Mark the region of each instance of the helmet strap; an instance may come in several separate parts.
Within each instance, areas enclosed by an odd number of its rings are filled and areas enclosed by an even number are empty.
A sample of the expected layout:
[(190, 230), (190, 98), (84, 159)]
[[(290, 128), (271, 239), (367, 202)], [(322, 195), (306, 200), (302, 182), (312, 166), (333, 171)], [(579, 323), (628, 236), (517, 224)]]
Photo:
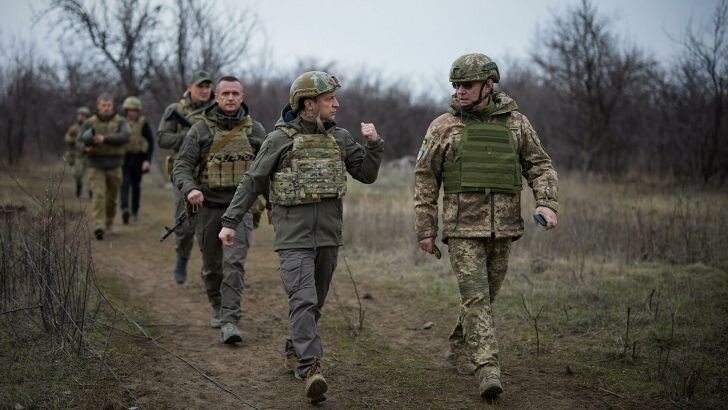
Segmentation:
[(491, 88), (489, 93), (485, 96), (483, 96), (483, 92), (484, 88), (487, 83), (487, 79), (486, 81), (482, 83), (479, 91), (478, 98), (478, 99), (472, 102), (466, 106), (462, 107), (463, 110), (469, 111), (473, 109), (478, 105), (487, 97), (492, 93), (492, 88)]

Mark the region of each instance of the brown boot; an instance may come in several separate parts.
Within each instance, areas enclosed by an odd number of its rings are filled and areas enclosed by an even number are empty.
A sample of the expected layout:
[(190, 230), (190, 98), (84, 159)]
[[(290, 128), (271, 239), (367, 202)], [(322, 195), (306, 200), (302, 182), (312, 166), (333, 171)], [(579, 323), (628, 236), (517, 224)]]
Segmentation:
[(287, 369), (287, 370), (295, 373), (296, 368), (297, 360), (296, 354), (291, 352), (287, 352), (285, 356), (284, 365), (285, 369)]
[(321, 372), (319, 360), (318, 359), (309, 370), (305, 378), (305, 389), (306, 395), (310, 400), (311, 404), (317, 404), (326, 400), (325, 394), (328, 389), (328, 385)]
[(451, 350), (447, 355), (446, 359), (448, 363), (455, 367), (458, 373), (464, 375), (474, 375), (477, 369), (475, 365), (464, 355)]

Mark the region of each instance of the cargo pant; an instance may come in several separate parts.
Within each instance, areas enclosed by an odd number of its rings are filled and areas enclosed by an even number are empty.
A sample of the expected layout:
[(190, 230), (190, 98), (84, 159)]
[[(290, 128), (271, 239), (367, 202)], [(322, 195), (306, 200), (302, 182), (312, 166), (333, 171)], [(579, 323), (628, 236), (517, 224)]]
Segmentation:
[(89, 188), (93, 193), (91, 204), (91, 211), (94, 224), (94, 230), (107, 230), (111, 228), (116, 211), (117, 201), (119, 197), (119, 191), (122, 180), (122, 170), (120, 166), (115, 168), (105, 169), (93, 167), (89, 167), (88, 171), (89, 179)]
[(500, 366), (498, 360), (499, 351), (495, 334), (495, 326), (492, 313), (492, 305), (507, 272), (510, 247), (512, 240), (508, 238), (495, 239), (485, 238), (448, 238), (451, 265), (457, 279), (461, 300), (458, 321), (449, 338), (452, 352), (470, 359), (476, 367), (500, 376)]
[(320, 317), (337, 263), (338, 247), (332, 246), (314, 249), (291, 249), (278, 251), (280, 262), (280, 268), (283, 285), (289, 301), (289, 329), (290, 335), (286, 343), (286, 352), (295, 351), (297, 359), (296, 373), (303, 379), (312, 365), (323, 356), (323, 347), (318, 333), (317, 322)]
[[(189, 260), (194, 243), (195, 229), (195, 221), (196, 215), (193, 215), (190, 221), (186, 221), (175, 230), (175, 249), (178, 256)], [(174, 211), (173, 220), (175, 220), (184, 210), (185, 203), (184, 198), (180, 191), (175, 187), (173, 188), (174, 204)]]
[(202, 277), (208, 299), (213, 310), (219, 310), (221, 323), (237, 323), (241, 316), (241, 301), (244, 290), (244, 265), (248, 251), (252, 233), (252, 216), (249, 211), (245, 214), (243, 219), (236, 229), (233, 246), (223, 246), (218, 236), (222, 226), (222, 217), (228, 205), (217, 205), (203, 202), (203, 206), (198, 210), (195, 223), (199, 246), (202, 254), (203, 268)]

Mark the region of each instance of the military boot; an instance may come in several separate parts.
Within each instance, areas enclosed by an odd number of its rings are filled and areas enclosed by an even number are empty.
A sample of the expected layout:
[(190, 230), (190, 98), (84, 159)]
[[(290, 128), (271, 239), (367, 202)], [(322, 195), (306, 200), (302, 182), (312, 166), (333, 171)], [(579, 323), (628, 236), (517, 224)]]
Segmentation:
[(219, 306), (217, 307), (213, 307), (213, 309), (210, 322), (210, 326), (213, 328), (219, 328), (221, 327), (220, 314), (220, 308)]
[(239, 342), (242, 342), (242, 338), (240, 332), (238, 328), (235, 324), (228, 322), (224, 322), (221, 327), (221, 343), (226, 344), (231, 344)]
[(186, 270), (188, 259), (184, 257), (177, 256), (176, 265), (174, 271), (174, 276), (175, 280), (178, 284), (182, 284), (186, 281), (187, 272)]
[(129, 223), (130, 218), (131, 214), (130, 214), (129, 210), (125, 209), (122, 212), (122, 220), (124, 225), (128, 225)]
[(82, 183), (80, 182), (76, 182), (76, 198), (81, 198), (82, 192)]
[(305, 392), (311, 403), (315, 405), (326, 400), (325, 394), (328, 389), (328, 385), (321, 372), (320, 363), (318, 359), (316, 361), (306, 374), (305, 380)]
[(480, 378), (479, 388), (481, 397), (489, 399), (494, 399), (503, 392), (503, 389), (500, 380), (500, 373), (499, 369), (487, 366), (482, 366), (479, 372), (479, 380)]
[(97, 240), (103, 240), (104, 238), (104, 230), (99, 228), (94, 231), (94, 235)]
[(284, 368), (291, 372), (295, 373), (297, 361), (297, 357), (291, 341), (287, 338), (284, 349), (285, 358), (284, 361)]

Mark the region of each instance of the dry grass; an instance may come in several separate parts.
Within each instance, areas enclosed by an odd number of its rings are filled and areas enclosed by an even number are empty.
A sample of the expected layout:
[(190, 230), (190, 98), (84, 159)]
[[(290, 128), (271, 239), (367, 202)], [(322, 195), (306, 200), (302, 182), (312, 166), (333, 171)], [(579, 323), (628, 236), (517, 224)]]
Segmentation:
[[(728, 255), (724, 244), (728, 242), (728, 224), (720, 211), (728, 206), (728, 197), (722, 192), (683, 187), (602, 181), (585, 182), (567, 175), (560, 180), (561, 209), (558, 229), (546, 233), (529, 221), (534, 205), (529, 189), (523, 190), (526, 235), (514, 244), (509, 272), (495, 308), (505, 366), (525, 360), (552, 366), (579, 378), (579, 384), (617, 394), (633, 405), (646, 405), (654, 400), (678, 406), (716, 406), (727, 398), (723, 387), (727, 381), (728, 355), (725, 345), (728, 304)], [(352, 182), (345, 206), (346, 251), (353, 255), (350, 263), (362, 282), (400, 292), (404, 286), (414, 288), (408, 301), (439, 320), (455, 322), (459, 294), (446, 257), (441, 262), (418, 251), (414, 235), (412, 203), (412, 174), (410, 170), (383, 170), (381, 177), (372, 187)], [(543, 315), (539, 322), (541, 355), (537, 356), (537, 342), (533, 324), (524, 308), (524, 298), (534, 313), (543, 308)]]

